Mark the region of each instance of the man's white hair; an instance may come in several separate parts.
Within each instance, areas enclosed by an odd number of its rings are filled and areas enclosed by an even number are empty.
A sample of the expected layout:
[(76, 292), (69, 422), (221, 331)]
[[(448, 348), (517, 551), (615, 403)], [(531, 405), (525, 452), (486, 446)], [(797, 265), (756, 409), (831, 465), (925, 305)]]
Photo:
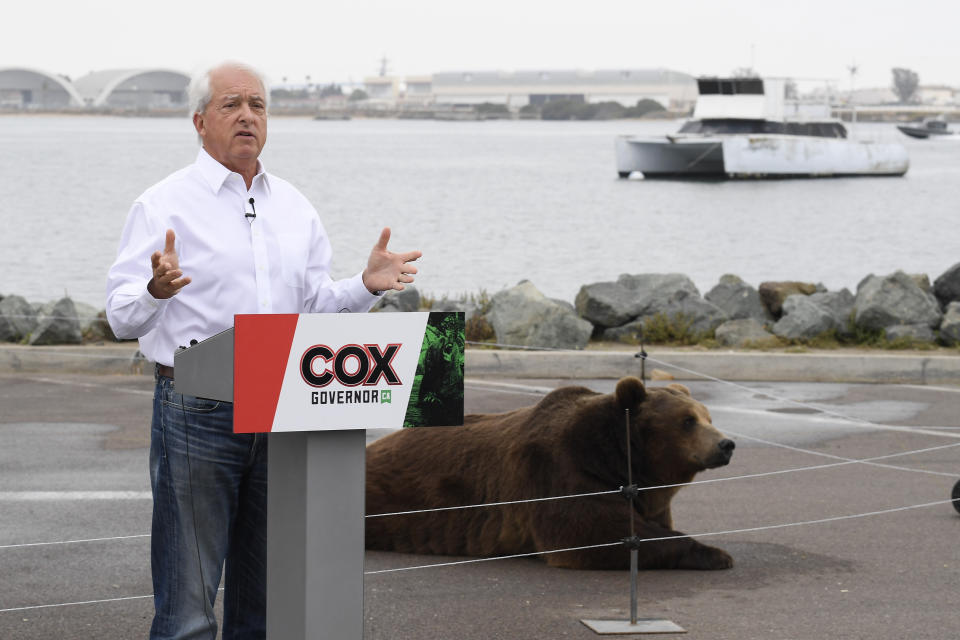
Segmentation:
[(188, 88), (188, 98), (191, 109), (190, 116), (196, 113), (203, 113), (212, 98), (210, 82), (211, 74), (216, 71), (225, 68), (242, 70), (251, 74), (259, 81), (263, 90), (264, 105), (269, 108), (269, 92), (265, 76), (255, 68), (243, 63), (230, 61), (220, 63), (193, 77)]

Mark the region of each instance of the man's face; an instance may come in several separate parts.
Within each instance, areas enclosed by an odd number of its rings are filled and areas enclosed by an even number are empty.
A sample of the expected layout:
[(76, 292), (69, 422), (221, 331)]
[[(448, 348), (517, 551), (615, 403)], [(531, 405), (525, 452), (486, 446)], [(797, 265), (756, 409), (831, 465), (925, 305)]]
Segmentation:
[(211, 99), (203, 112), (194, 114), (194, 124), (206, 150), (215, 159), (228, 168), (239, 173), (252, 162), (254, 166), (266, 140), (266, 101), (265, 90), (255, 76), (242, 69), (224, 67), (213, 71), (210, 77)]

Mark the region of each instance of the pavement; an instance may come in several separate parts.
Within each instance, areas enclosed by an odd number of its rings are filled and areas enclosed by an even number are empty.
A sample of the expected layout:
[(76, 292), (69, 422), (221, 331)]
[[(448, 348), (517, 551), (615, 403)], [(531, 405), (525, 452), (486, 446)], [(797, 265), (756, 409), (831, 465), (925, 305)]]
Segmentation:
[[(754, 368), (738, 353), (711, 360), (698, 353), (680, 356), (648, 349), (647, 374), (654, 368), (676, 374), (710, 410), (715, 424), (739, 445), (730, 466), (702, 474), (701, 479), (734, 479), (686, 487), (674, 500), (675, 526), (733, 554), (735, 568), (721, 572), (651, 571), (639, 575), (639, 612), (641, 618), (667, 618), (685, 628), (689, 637), (724, 640), (761, 638), (954, 639), (960, 626), (960, 556), (957, 545), (960, 516), (948, 501), (960, 473), (960, 376), (940, 378), (954, 366), (947, 354), (883, 354), (875, 360), (860, 354), (828, 359), (830, 371), (808, 372), (804, 380), (789, 379), (802, 367)], [(115, 640), (146, 637), (152, 610), (149, 558), (150, 505), (147, 460), (152, 378), (132, 372), (134, 346), (99, 348), (0, 348), (0, 639), (9, 640), (49, 638)], [(513, 559), (366, 576), (364, 637), (371, 640), (599, 638), (580, 619), (627, 619), (630, 582), (626, 571), (574, 571), (550, 568), (537, 559)], [(548, 389), (575, 382), (608, 393), (621, 373), (640, 371), (631, 351), (558, 359), (491, 351), (476, 357), (472, 349), (467, 362), (466, 411), (495, 412), (532, 404)], [(366, 572), (462, 559), (368, 551)], [(783, 473), (787, 470), (914, 451), (879, 462), (897, 467), (847, 464)], [(837, 374), (864, 358), (859, 378), (838, 382)], [(708, 369), (724, 382), (701, 379), (675, 366), (703, 373)], [(722, 366), (741, 369), (739, 377), (721, 376)], [(912, 374), (890, 380), (895, 365)], [(784, 359), (821, 354), (771, 354)], [(808, 358), (806, 367), (820, 367), (823, 361)], [(609, 368), (612, 375), (597, 375), (598, 367)], [(368, 442), (385, 433), (370, 430)]]

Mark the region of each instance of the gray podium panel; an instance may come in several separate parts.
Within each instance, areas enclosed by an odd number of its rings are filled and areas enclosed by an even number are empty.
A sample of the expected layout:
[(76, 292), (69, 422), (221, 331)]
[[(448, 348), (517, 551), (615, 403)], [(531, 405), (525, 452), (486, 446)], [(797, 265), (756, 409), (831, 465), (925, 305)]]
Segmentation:
[(234, 350), (234, 329), (231, 328), (213, 336), (192, 347), (174, 353), (176, 377), (175, 384), (179, 392), (198, 397), (228, 402), (233, 402)]
[(332, 431), (270, 433), (268, 446), (267, 637), (271, 640), (360, 640), (363, 634), (363, 583), (365, 488), (365, 430), (343, 430)]

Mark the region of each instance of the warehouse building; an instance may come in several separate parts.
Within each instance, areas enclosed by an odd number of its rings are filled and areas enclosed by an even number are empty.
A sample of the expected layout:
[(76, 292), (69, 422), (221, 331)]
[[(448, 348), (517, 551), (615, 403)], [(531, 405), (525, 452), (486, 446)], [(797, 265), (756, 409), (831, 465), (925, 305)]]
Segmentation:
[(181, 109), (187, 106), (187, 90), (191, 78), (186, 74), (178, 71), (164, 69), (118, 69), (93, 72), (77, 79), (74, 84), (83, 101), (86, 106), (98, 108), (131, 109)]
[(0, 68), (0, 109), (29, 110), (55, 110), (82, 107), (83, 100), (68, 78), (36, 69), (12, 67)]
[(565, 70), (517, 71), (466, 71), (433, 73), (431, 92), (435, 103), (466, 106), (484, 103), (504, 104), (514, 110), (529, 105), (539, 106), (550, 100), (565, 99), (594, 103), (611, 101), (626, 106), (632, 106), (642, 99), (654, 100), (667, 109), (686, 110), (693, 106), (697, 95), (697, 86), (694, 76), (663, 69), (623, 69), (587, 71)]

